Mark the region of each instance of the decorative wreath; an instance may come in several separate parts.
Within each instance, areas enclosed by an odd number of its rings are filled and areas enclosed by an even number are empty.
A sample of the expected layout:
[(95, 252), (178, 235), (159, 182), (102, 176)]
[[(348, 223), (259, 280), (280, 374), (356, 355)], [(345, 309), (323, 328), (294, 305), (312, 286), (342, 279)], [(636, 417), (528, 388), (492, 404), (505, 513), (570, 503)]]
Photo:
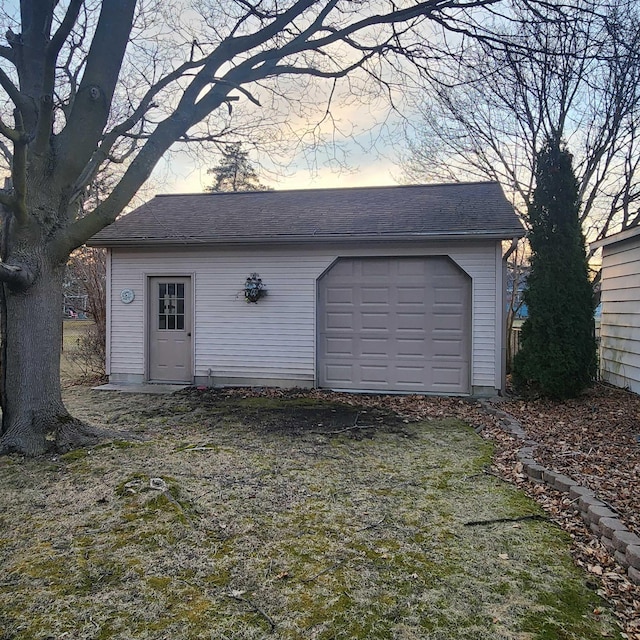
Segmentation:
[(260, 298), (266, 294), (266, 290), (262, 280), (257, 273), (253, 273), (245, 280), (244, 293), (247, 303), (257, 303)]

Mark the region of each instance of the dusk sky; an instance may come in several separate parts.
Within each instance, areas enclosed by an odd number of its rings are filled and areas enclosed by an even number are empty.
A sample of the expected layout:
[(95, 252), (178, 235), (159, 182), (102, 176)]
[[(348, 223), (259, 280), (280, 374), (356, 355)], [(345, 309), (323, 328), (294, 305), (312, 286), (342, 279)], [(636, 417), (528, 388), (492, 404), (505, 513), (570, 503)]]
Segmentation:
[[(328, 143), (315, 149), (308, 144), (296, 153), (283, 153), (283, 167), (274, 168), (267, 155), (252, 148), (250, 136), (230, 138), (229, 142), (241, 141), (259, 175), (261, 182), (279, 190), (286, 189), (368, 186), (397, 184), (402, 179), (401, 157), (407, 152), (402, 117), (390, 111), (388, 101), (375, 99), (369, 104), (354, 100), (350, 105), (348, 97), (332, 106), (333, 124), (327, 120), (321, 125), (321, 136), (327, 141), (335, 142), (336, 150)], [(218, 163), (218, 157), (213, 152), (200, 161), (181, 153), (170, 152), (159, 164), (152, 178), (153, 190), (158, 193), (181, 193), (202, 192), (213, 180), (206, 170)], [(307, 119), (299, 118), (292, 126), (301, 130), (309, 129), (322, 119), (326, 105), (319, 98), (316, 113), (309, 113)], [(397, 102), (404, 102), (404, 96), (399, 96)]]
[[(381, 151), (386, 155), (378, 155), (374, 153), (366, 154), (354, 144), (348, 149), (347, 156), (348, 168), (341, 169), (325, 166), (310, 170), (304, 158), (297, 158), (284, 175), (271, 179), (262, 174), (261, 181), (278, 190), (305, 188), (349, 187), (396, 184), (400, 180), (401, 168), (394, 158), (399, 149), (389, 148)], [(157, 189), (157, 193), (187, 193), (204, 191), (206, 186), (212, 182), (212, 177), (206, 173), (207, 167), (201, 166), (187, 158), (179, 159), (175, 157), (160, 164), (153, 177), (160, 185)]]

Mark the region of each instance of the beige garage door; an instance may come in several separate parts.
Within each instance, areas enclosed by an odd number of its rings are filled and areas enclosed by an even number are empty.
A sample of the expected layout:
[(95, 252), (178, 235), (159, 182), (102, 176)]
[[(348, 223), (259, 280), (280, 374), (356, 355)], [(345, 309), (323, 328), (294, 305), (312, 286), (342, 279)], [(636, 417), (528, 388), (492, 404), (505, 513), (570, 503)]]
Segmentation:
[(321, 387), (346, 390), (434, 393), (468, 393), (470, 388), (470, 353), (471, 279), (447, 257), (422, 258), (359, 258), (339, 259), (319, 280), (318, 333), (318, 357), (319, 383)]

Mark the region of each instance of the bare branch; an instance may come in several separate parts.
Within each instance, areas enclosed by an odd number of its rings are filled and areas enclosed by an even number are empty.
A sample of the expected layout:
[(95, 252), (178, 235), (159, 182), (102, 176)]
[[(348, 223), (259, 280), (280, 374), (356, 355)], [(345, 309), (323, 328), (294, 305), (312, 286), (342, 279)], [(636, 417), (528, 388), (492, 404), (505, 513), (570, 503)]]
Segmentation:
[[(262, 106), (258, 100), (244, 87), (242, 85), (223, 78), (213, 78), (214, 83), (222, 85), (226, 85), (239, 91), (246, 97), (254, 104), (259, 107)], [(233, 98), (228, 98), (226, 102), (233, 101)]]
[(0, 282), (4, 282), (12, 289), (19, 290), (28, 288), (33, 282), (35, 278), (34, 274), (29, 270), (22, 266), (11, 265), (0, 261)]
[(542, 3), (527, 5), (526, 10), (513, 16), (514, 28), (506, 30), (500, 46), (483, 35), (475, 49), (448, 61), (442, 73), (433, 74), (423, 109), (425, 116), (425, 153), (436, 152), (430, 156), (421, 153), (420, 145), (413, 151), (415, 163), (407, 171), (419, 168), (421, 156), (424, 168), (446, 163), (445, 170), (456, 176), (498, 179), (523, 210), (530, 199), (534, 182), (533, 165), (536, 152), (546, 137), (567, 140), (575, 157), (582, 201), (581, 220), (589, 232), (600, 236), (614, 225), (626, 224), (627, 199), (615, 197), (626, 189), (627, 177), (640, 169), (640, 153), (631, 131), (640, 101), (638, 78), (640, 61), (635, 43), (640, 35), (633, 12), (623, 13), (621, 3), (617, 3), (611, 14), (594, 12), (586, 2), (567, 8), (564, 17), (557, 13), (559, 7)]
[(13, 63), (15, 63), (15, 58), (13, 50), (11, 47), (1, 46), (0, 47), (0, 58), (6, 59), (7, 60)]
[(64, 18), (58, 29), (48, 44), (45, 51), (45, 59), (38, 117), (36, 128), (34, 147), (34, 153), (39, 154), (43, 153), (48, 146), (50, 137), (52, 133), (54, 106), (54, 92), (56, 65), (59, 53), (66, 39), (73, 29), (84, 0), (71, 0)]
[(19, 141), (21, 137), (21, 133), (18, 131), (8, 126), (0, 119), (0, 133), (13, 142)]
[(88, 56), (85, 71), (66, 126), (59, 136), (59, 146), (61, 154), (65, 161), (56, 171), (67, 180), (72, 181), (79, 176), (86, 163), (91, 157), (101, 137), (108, 115), (116, 84), (131, 31), (136, 1), (132, 0), (111, 0), (102, 4), (99, 18)]
[(16, 108), (22, 110), (28, 102), (27, 98), (23, 95), (11, 80), (4, 70), (0, 68), (0, 85), (6, 92), (14, 104)]
[(12, 164), (13, 154), (7, 145), (0, 139), (0, 153), (4, 158), (9, 168)]
[(48, 61), (55, 61), (65, 41), (73, 29), (84, 1), (85, 0), (70, 0), (65, 16), (57, 31), (51, 39), (46, 51)]

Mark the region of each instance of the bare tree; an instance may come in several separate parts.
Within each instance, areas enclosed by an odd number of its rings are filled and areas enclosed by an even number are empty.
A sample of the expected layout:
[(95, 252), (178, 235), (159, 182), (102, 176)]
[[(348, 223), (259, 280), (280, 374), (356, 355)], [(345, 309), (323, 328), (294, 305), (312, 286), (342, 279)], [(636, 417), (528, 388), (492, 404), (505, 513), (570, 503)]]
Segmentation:
[[(479, 14), (509, 6), (499, 0), (428, 0), (420, 2), (321, 0), (224, 0), (187, 6), (187, 0), (20, 0), (18, 15), (10, 15), (11, 2), (0, 8), (7, 44), (0, 47), (0, 104), (7, 107), (0, 122), (0, 136), (10, 159), (12, 186), (0, 193), (3, 208), (0, 265), (2, 324), (2, 434), (0, 450), (39, 454), (52, 445), (61, 449), (96, 440), (96, 433), (69, 415), (62, 401), (59, 378), (60, 304), (63, 270), (71, 252), (118, 216), (174, 143), (225, 141), (240, 125), (236, 116), (249, 106), (257, 113), (289, 104), (303, 105), (313, 80), (329, 82), (327, 113), (331, 112), (332, 87), (343, 79), (355, 90), (357, 76), (370, 91), (373, 82), (388, 91), (394, 78), (407, 74), (407, 69), (428, 70), (438, 52), (436, 30), (465, 34), (465, 38), (490, 38)], [(107, 163), (122, 170), (105, 199), (89, 212), (81, 206), (88, 185)]]
[(87, 299), (82, 309), (95, 323), (99, 334), (103, 339), (106, 334), (106, 253), (104, 249), (93, 247), (82, 246), (74, 251), (70, 256), (67, 267), (67, 281), (73, 279), (74, 290)]
[(534, 160), (545, 138), (565, 139), (574, 157), (581, 202), (580, 221), (589, 240), (603, 237), (613, 228), (627, 228), (640, 222), (639, 139), (640, 91), (640, 24), (636, 3), (622, 0), (579, 3), (573, 8), (565, 7), (566, 21), (539, 19), (545, 7), (518, 6), (508, 35), (500, 46), (477, 41), (463, 59), (447, 60), (437, 76), (440, 81), (430, 86), (420, 109), (422, 116), (412, 138), (412, 149), (405, 166), (408, 180), (441, 179), (489, 179), (499, 181), (525, 219), (534, 188)]
[[(477, 41), (461, 56), (447, 58), (439, 68), (419, 107), (420, 117), (410, 136), (410, 153), (404, 165), (407, 181), (478, 179), (499, 181), (526, 225), (534, 187), (535, 157), (546, 139), (565, 139), (574, 156), (581, 203), (580, 222), (589, 240), (599, 239), (615, 228), (627, 228), (640, 223), (640, 193), (639, 182), (640, 144), (638, 125), (640, 110), (640, 31), (636, 3), (625, 0), (600, 1), (564, 6), (565, 20), (544, 19), (547, 8), (517, 4), (501, 44)], [(526, 238), (520, 242), (509, 265), (513, 288), (507, 311), (507, 366), (512, 361), (512, 325), (521, 299), (516, 293), (530, 254)]]
[(76, 291), (81, 292), (86, 302), (82, 310), (93, 321), (93, 325), (78, 339), (79, 344), (75, 356), (70, 357), (79, 364), (85, 376), (104, 377), (105, 366), (106, 338), (106, 249), (82, 246), (74, 251), (71, 255), (67, 265), (67, 282), (73, 278)]

